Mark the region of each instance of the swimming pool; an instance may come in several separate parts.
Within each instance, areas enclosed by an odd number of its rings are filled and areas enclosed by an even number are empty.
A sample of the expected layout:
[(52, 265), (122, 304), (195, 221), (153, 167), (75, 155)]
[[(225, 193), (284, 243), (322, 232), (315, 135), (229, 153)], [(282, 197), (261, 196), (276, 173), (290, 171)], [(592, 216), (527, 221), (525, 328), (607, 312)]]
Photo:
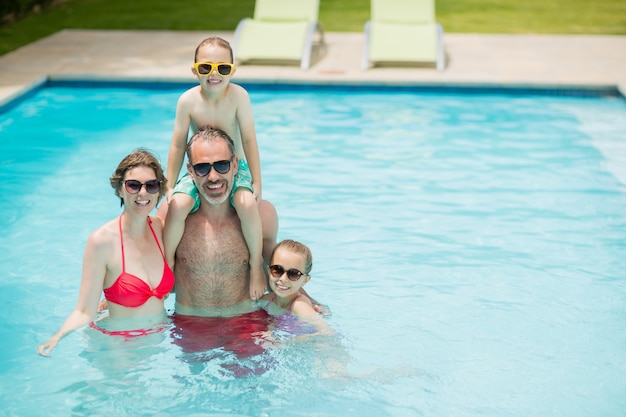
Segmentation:
[[(89, 231), (120, 212), (107, 178), (122, 156), (137, 146), (149, 147), (166, 160), (176, 99), (184, 87), (159, 89), (62, 85), (48, 85), (0, 116), (0, 213), (1, 287), (0, 364), (2, 401), (0, 415), (88, 415), (403, 416), (481, 415), (488, 416), (619, 416), (626, 407), (626, 189), (618, 153), (626, 140), (626, 107), (622, 97), (565, 97), (557, 95), (375, 89), (251, 87), (264, 177), (264, 197), (276, 204), (280, 220), (279, 238), (296, 238), (311, 246), (315, 262), (307, 291), (331, 307), (329, 322), (342, 336), (293, 344), (241, 362), (244, 367), (262, 367), (264, 371), (241, 376), (225, 372), (223, 366), (239, 362), (222, 349), (190, 356), (174, 345), (168, 333), (118, 343), (84, 329), (64, 338), (48, 360), (35, 355), (35, 347), (56, 330), (76, 302), (82, 252)], [(347, 374), (326, 373), (337, 360), (346, 366)]]

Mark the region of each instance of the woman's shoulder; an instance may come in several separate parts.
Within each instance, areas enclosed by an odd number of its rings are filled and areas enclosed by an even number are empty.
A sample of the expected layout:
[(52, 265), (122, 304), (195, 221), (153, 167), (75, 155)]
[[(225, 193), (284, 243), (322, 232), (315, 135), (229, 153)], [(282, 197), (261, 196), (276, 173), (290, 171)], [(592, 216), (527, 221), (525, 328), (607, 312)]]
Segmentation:
[(88, 240), (93, 244), (99, 245), (106, 244), (110, 243), (113, 239), (119, 240), (119, 233), (118, 218), (114, 218), (116, 219), (111, 220), (92, 231), (90, 235)]
[(91, 232), (88, 238), (85, 250), (85, 256), (96, 257), (100, 259), (107, 259), (114, 250), (115, 245), (120, 245), (120, 240), (119, 229), (117, 224), (117, 220), (111, 220)]

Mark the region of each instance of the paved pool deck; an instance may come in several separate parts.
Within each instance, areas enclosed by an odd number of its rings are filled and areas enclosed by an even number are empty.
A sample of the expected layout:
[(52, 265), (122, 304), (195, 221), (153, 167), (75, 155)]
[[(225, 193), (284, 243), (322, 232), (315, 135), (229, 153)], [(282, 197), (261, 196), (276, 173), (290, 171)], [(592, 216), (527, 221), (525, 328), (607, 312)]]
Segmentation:
[[(297, 65), (239, 65), (234, 81), (275, 83), (282, 82), (337, 84), (363, 84), (508, 87), (513, 86), (548, 88), (604, 89), (617, 91), (626, 96), (626, 36), (524, 35), (443, 34), (447, 61), (446, 68), (442, 71), (427, 67), (378, 67), (365, 70), (360, 69), (364, 40), (363, 33), (325, 33), (325, 48), (316, 48), (311, 68), (302, 71)], [(13, 51), (0, 57), (0, 106), (45, 79), (100, 79), (154, 81), (194, 81), (190, 70), (196, 45), (207, 36), (220, 36), (232, 42), (234, 32), (196, 31), (179, 32), (159, 31), (64, 30)]]

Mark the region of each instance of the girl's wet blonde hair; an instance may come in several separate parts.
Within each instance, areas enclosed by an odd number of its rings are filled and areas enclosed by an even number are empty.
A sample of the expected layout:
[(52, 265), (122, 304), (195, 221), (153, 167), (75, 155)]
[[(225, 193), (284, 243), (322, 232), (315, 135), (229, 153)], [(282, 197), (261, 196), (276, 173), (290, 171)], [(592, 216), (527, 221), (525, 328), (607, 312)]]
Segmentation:
[(287, 239), (278, 243), (274, 248), (271, 255), (270, 260), (273, 261), (274, 255), (278, 249), (284, 249), (294, 253), (300, 254), (304, 255), (305, 259), (305, 270), (301, 272), (308, 275), (312, 269), (312, 254), (310, 249), (304, 244), (294, 240)]

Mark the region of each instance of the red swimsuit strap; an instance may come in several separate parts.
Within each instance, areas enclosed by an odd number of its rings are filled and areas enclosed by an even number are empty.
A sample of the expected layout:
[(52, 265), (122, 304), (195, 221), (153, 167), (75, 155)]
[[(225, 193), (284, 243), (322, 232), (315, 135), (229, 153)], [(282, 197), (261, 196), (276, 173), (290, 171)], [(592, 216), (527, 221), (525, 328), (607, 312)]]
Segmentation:
[(147, 218), (147, 219), (149, 227), (160, 251), (164, 259), (165, 259), (165, 257), (162, 249), (158, 239), (154, 230), (152, 226), (152, 221), (150, 217)]
[[(122, 224), (122, 215), (120, 215), (119, 220), (119, 227), (120, 239), (122, 259), (122, 273), (125, 273), (125, 259), (123, 239)], [(148, 215), (147, 220), (150, 230), (163, 258), (165, 258), (163, 251), (160, 244), (155, 232), (152, 226), (152, 220)]]

